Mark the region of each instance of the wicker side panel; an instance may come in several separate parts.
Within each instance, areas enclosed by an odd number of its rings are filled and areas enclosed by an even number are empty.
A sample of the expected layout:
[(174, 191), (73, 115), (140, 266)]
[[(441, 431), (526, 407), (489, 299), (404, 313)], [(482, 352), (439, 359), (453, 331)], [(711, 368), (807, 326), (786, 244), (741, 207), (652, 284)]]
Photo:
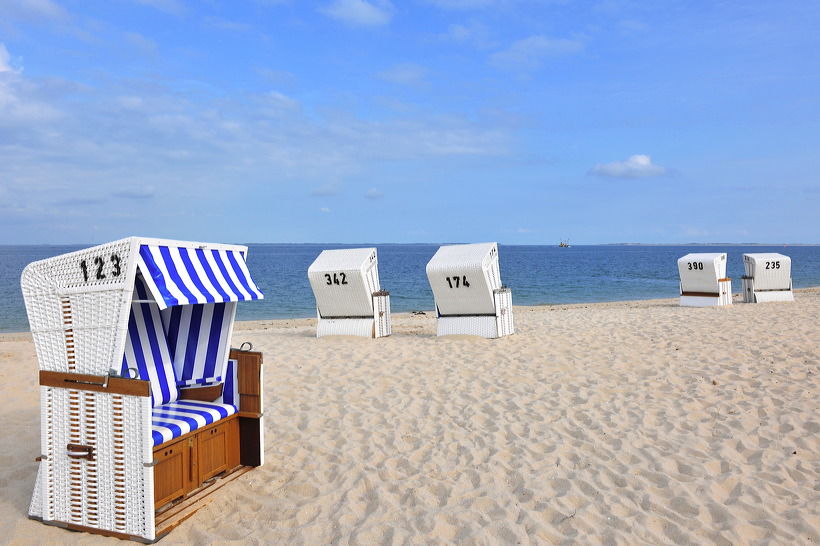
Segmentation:
[(502, 287), (500, 271), (499, 260), (497, 252), (491, 252), (485, 260), (484, 270), (490, 287), (494, 290), (499, 289)]
[(364, 275), (367, 288), (371, 294), (380, 290), (380, 286), (378, 264), (375, 260), (365, 266), (364, 267)]
[(389, 294), (385, 295), (379, 296), (374, 296), (374, 318), (376, 327), (375, 330), (375, 338), (382, 337), (391, 335), (392, 331)]
[(511, 289), (507, 288), (502, 288), (494, 292), (496, 307), (496, 317), (498, 336), (501, 337), (514, 334), (514, 325)]
[[(141, 537), (152, 541), (154, 537), (153, 469), (144, 465), (151, 461), (150, 398), (48, 387), (41, 387), (42, 414), (41, 425), (42, 450), (45, 458), (42, 464), (42, 516), (45, 521), (60, 522)], [(89, 458), (77, 457), (78, 453), (91, 453)]]
[(727, 279), (721, 279), (718, 284), (720, 297), (719, 305), (721, 306), (732, 305), (732, 287), (730, 279), (726, 278)]
[(741, 281), (742, 286), (743, 302), (746, 303), (754, 303), (754, 279), (744, 276)]

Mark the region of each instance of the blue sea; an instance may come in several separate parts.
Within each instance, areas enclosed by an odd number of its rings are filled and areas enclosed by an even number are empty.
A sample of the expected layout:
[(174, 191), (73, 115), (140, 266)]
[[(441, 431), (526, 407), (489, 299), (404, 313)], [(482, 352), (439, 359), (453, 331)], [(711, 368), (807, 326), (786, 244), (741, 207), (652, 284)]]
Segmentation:
[[(549, 246), (499, 245), (499, 254), (502, 282), (511, 288), (515, 305), (541, 305), (635, 300), (678, 297), (677, 259), (691, 252), (728, 252), (728, 274), (732, 279), (734, 292), (740, 292), (744, 253), (778, 252), (792, 258), (792, 275), (795, 288), (820, 286), (820, 246), (701, 245), (681, 246), (616, 245), (558, 247)], [(315, 302), (307, 277), (307, 269), (323, 249), (377, 247), (381, 286), (390, 292), (392, 312), (429, 311), (435, 307), (425, 272), (426, 265), (438, 248), (438, 244), (369, 244), (347, 245), (317, 244), (249, 244), (248, 267), (265, 296), (263, 301), (239, 304), (237, 314), (238, 320), (301, 318), (315, 316)], [(0, 332), (25, 332), (29, 328), (19, 283), (22, 270), (30, 262), (84, 248), (92, 245), (60, 246), (0, 246)]]

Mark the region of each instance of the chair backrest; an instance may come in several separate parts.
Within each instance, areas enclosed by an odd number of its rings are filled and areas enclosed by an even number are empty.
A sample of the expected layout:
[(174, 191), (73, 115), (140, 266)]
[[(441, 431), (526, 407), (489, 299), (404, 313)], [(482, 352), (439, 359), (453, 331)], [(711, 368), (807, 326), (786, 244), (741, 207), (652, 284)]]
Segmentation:
[(743, 255), (745, 271), (746, 276), (753, 278), (755, 291), (762, 290), (789, 290), (791, 287), (791, 258), (787, 256), (777, 253), (751, 253)]
[(317, 304), (319, 315), (324, 318), (337, 317), (373, 317), (373, 293), (380, 290), (379, 282), (377, 253), (375, 248), (352, 249), (323, 250), (309, 268), (308, 276)]
[(690, 253), (679, 259), (678, 264), (682, 292), (719, 293), (719, 280), (726, 277), (726, 253)]
[(177, 383), (181, 386), (219, 382), (223, 379), (228, 358), (230, 338), (236, 306), (236, 302), (175, 306), (162, 310), (161, 315), (167, 338)]
[(495, 307), (493, 291), (502, 287), (498, 262), (498, 251), (496, 243), (478, 243), (472, 244), (441, 246), (427, 264), (426, 270), (438, 312), (441, 316), (470, 315), (495, 315)]
[[(120, 373), (125, 374), (130, 369), (137, 369), (137, 379), (149, 380), (152, 405), (154, 407), (178, 400), (179, 392), (166, 336), (158, 305), (151, 298), (141, 276), (135, 278), (134, 301), (131, 307), (125, 348)], [(131, 371), (129, 376), (134, 377)]]

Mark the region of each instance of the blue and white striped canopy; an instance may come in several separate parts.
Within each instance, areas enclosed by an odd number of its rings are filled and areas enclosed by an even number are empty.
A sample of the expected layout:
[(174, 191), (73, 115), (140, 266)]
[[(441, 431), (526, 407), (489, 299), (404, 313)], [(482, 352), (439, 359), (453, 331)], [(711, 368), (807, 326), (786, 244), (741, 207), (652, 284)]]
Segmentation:
[(160, 309), (180, 305), (243, 301), (263, 299), (263, 295), (253, 280), (247, 268), (243, 252), (236, 250), (192, 248), (169, 246), (141, 245), (138, 258), (138, 266), (148, 287)]

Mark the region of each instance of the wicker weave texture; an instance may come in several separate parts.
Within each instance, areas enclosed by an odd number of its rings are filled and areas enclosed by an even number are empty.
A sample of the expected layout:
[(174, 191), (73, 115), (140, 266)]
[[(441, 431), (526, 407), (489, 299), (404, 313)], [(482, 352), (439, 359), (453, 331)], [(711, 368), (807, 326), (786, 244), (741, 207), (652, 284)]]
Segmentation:
[[(150, 540), (154, 539), (153, 469), (144, 465), (151, 461), (150, 424), (150, 405), (149, 398), (59, 388), (41, 387), (42, 410), (41, 421), (41, 446), (44, 456), (40, 471), (43, 476), (35, 497), (40, 496), (42, 520), (66, 523), (142, 537)], [(86, 446), (92, 450), (93, 460), (73, 458), (69, 454), (68, 445)]]
[(317, 304), (319, 315), (325, 318), (350, 317), (363, 317), (372, 316), (373, 312), (372, 294), (380, 290), (379, 282), (377, 253), (375, 248), (364, 248), (360, 249), (348, 249), (324, 250), (308, 268), (308, 276)]
[(329, 335), (344, 335), (370, 338), (374, 337), (374, 318), (342, 318), (338, 319), (332, 318), (328, 319), (322, 318), (318, 321), (317, 330), (317, 337), (321, 337)]
[(374, 306), (375, 334), (376, 338), (388, 336), (392, 334), (392, 324), (390, 310), (390, 297), (388, 293), (387, 295), (373, 296)]
[(491, 339), (498, 338), (498, 324), (495, 316), (468, 316), (444, 317), (437, 318), (437, 336), (456, 335), (472, 335)]
[(500, 272), (498, 264), (498, 251), (496, 243), (479, 243), (473, 244), (442, 246), (427, 264), (426, 270), (438, 312), (442, 316), (467, 315), (495, 315), (494, 290), (501, 288)]
[(136, 265), (134, 258), (136, 247), (134, 238), (119, 241), (35, 262), (26, 267), (21, 278), (21, 285), (41, 370), (74, 372), (102, 375), (112, 368), (118, 369), (124, 344), (130, 292)]
[(512, 300), (512, 291), (507, 288), (502, 288), (494, 291), (494, 296), (496, 305), (497, 313), (496, 317), (498, 337), (501, 337), (514, 334), (515, 331), (514, 326)]
[(373, 296), (374, 307), (373, 318), (358, 318), (354, 317), (334, 318), (326, 318), (318, 315), (317, 332), (317, 338), (329, 335), (351, 335), (361, 337), (374, 338), (385, 337), (391, 335), (392, 329), (389, 294)]

